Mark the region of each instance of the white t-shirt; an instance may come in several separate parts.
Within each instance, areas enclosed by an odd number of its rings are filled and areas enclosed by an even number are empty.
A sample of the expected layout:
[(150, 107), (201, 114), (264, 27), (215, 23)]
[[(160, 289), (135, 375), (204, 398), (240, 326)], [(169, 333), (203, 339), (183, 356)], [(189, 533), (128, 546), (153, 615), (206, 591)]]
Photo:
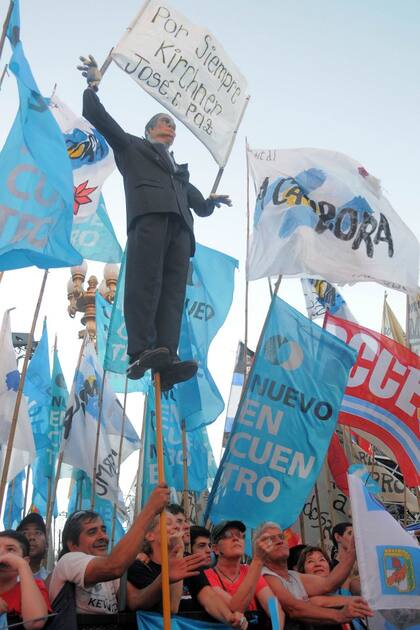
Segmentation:
[(277, 577), (281, 582), (284, 587), (295, 597), (300, 600), (308, 601), (308, 595), (298, 572), (291, 570), (288, 571), (288, 578), (284, 578), (268, 568), (269, 567), (264, 566), (261, 573), (263, 576), (267, 575)]
[(86, 554), (82, 552), (68, 552), (58, 562), (52, 574), (49, 589), (49, 595), (52, 602), (66, 582), (71, 582), (76, 585), (75, 592), (77, 613), (84, 613), (95, 614), (118, 613), (118, 608), (117, 595), (120, 583), (119, 579), (111, 580), (107, 582), (100, 582), (85, 588), (84, 581), (84, 577), (86, 568), (89, 563), (95, 556)]

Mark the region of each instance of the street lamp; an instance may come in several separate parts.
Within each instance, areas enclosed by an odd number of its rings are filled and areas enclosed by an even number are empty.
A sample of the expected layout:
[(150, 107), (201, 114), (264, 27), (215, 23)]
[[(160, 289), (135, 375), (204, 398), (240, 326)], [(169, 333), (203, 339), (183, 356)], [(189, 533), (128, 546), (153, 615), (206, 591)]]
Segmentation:
[[(71, 277), (68, 282), (67, 287), (67, 295), (69, 302), (68, 309), (68, 313), (71, 318), (75, 318), (77, 311), (84, 314), (81, 320), (82, 324), (86, 326), (89, 337), (94, 340), (96, 337), (96, 309), (95, 302), (97, 289), (109, 303), (113, 303), (115, 294), (119, 271), (118, 265), (109, 263), (105, 265), (103, 273), (104, 278), (99, 285), (97, 276), (91, 275), (87, 281), (87, 289), (84, 288), (84, 284), (87, 273), (87, 264), (85, 260), (80, 266), (71, 268)], [(83, 338), (85, 331), (79, 331), (79, 338)]]

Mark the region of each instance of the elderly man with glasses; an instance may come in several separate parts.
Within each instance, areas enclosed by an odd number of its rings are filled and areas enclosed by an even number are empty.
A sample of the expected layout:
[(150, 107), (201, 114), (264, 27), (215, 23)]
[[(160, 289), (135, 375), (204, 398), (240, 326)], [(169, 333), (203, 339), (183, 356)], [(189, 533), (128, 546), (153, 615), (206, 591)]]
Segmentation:
[(73, 513), (67, 520), (62, 532), (62, 548), (58, 562), (52, 574), (49, 588), (50, 598), (52, 602), (66, 583), (70, 582), (75, 584), (76, 609), (78, 613), (101, 614), (112, 614), (118, 612), (118, 594), (121, 575), (131, 565), (142, 548), (146, 531), (150, 524), (169, 502), (169, 490), (166, 484), (159, 484), (153, 491), (144, 508), (138, 516), (129, 530), (108, 554), (109, 538), (104, 524), (100, 516), (92, 511), (84, 510)]

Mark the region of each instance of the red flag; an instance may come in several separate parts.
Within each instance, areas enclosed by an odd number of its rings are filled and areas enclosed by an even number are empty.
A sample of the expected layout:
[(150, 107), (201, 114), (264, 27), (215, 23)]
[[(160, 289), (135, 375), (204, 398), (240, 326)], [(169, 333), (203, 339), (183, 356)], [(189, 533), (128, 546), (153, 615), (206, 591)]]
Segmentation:
[(349, 493), (347, 477), (347, 473), (349, 465), (348, 459), (336, 433), (334, 433), (328, 451), (327, 457), (328, 465), (334, 480), (338, 488), (348, 497)]
[(375, 436), (390, 448), (394, 454), (408, 486), (418, 486), (420, 479), (420, 456), (419, 451), (420, 435), (417, 411), (420, 406), (420, 358), (403, 346), (381, 334), (348, 321), (326, 314), (326, 329), (360, 352), (350, 374), (339, 417), (339, 422), (362, 430)]

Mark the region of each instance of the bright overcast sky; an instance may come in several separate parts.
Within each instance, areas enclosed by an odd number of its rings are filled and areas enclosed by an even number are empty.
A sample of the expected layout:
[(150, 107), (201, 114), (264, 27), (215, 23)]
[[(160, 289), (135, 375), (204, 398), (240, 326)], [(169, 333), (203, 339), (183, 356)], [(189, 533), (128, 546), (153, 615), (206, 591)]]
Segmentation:
[[(246, 223), (246, 183), (245, 136), (252, 148), (318, 147), (340, 151), (363, 163), (366, 169), (378, 178), (395, 209), (418, 237), (420, 224), (417, 191), (420, 161), (419, 140), (419, 101), (420, 3), (416, 0), (252, 0), (171, 0), (171, 5), (194, 23), (204, 25), (216, 36), (247, 79), (251, 100), (218, 191), (232, 195), (234, 207), (217, 209), (211, 218), (195, 220), (197, 241), (239, 258), (234, 304), (226, 324), (214, 342), (210, 354), (210, 366), (226, 402), (238, 339), (244, 336), (244, 266)], [(100, 0), (21, 0), (21, 39), (35, 78), (44, 96), (49, 96), (56, 82), (58, 96), (76, 112), (81, 113), (81, 98), (85, 83), (76, 68), (79, 55), (94, 54), (100, 65), (141, 6), (136, 0)], [(142, 136), (145, 122), (162, 108), (115, 65), (111, 65), (101, 85), (99, 95), (106, 108), (127, 131)], [(66, 287), (70, 270), (51, 271), (37, 329), (38, 339), (43, 315), (47, 315), (51, 347), (57, 331), (61, 359), (69, 389), (78, 354), (77, 331), (82, 328), (79, 316), (76, 322), (68, 317)], [(6, 273), (0, 286), (1, 309), (17, 306), (11, 317), (13, 331), (29, 331), (43, 271), (25, 270)], [(192, 182), (207, 195), (218, 169), (206, 148), (180, 123), (173, 151), (178, 162), (189, 161)], [(384, 289), (379, 285), (366, 283), (342, 289), (351, 309), (360, 323), (379, 330)], [(121, 244), (125, 244), (125, 207), (121, 175), (116, 171), (105, 184), (104, 193), (108, 211)], [(251, 284), (249, 343), (255, 347), (269, 301), (267, 280)], [(18, 106), (16, 82), (12, 75), (5, 80), (1, 93), (0, 143), (5, 140)], [(279, 295), (303, 312), (304, 303), (299, 280), (283, 281)], [(389, 302), (405, 326), (405, 299), (403, 295), (390, 290)], [(215, 453), (219, 457), (224, 415), (209, 430)], [(129, 406), (130, 419), (140, 427), (142, 404), (134, 394)], [(89, 263), (89, 272), (102, 277), (102, 265)], [(0, 19), (4, 19), (9, 2), (0, 0)], [(1, 65), (9, 61), (10, 49), (6, 42)]]

